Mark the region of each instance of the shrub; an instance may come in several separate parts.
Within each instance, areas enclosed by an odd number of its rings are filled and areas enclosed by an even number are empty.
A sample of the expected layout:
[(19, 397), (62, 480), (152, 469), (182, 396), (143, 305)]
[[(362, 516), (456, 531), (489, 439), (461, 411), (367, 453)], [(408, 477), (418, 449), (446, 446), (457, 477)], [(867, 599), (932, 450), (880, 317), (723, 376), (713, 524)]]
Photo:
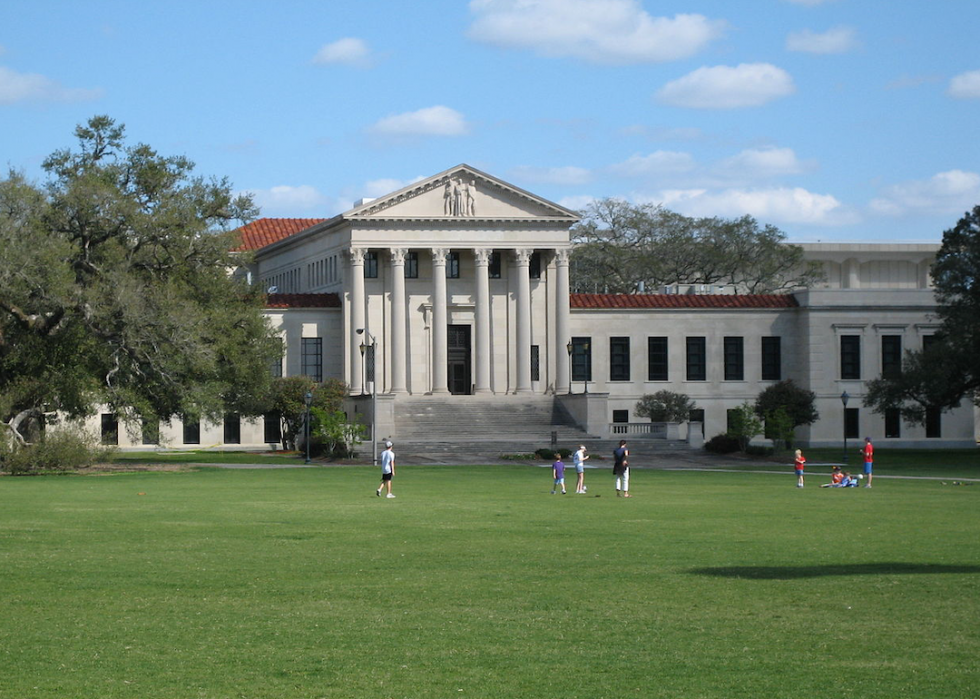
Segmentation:
[(572, 451), (563, 447), (556, 450), (548, 448), (540, 448), (535, 451), (534, 455), (542, 460), (553, 461), (558, 456), (560, 456), (562, 460), (566, 460), (571, 457)]
[(696, 403), (685, 394), (664, 390), (651, 394), (644, 395), (636, 404), (634, 410), (636, 415), (640, 417), (648, 417), (653, 422), (684, 422), (689, 420), (690, 412), (696, 408)]
[(706, 442), (704, 446), (705, 450), (713, 453), (724, 454), (734, 453), (740, 449), (739, 440), (726, 434), (718, 434)]
[(93, 437), (77, 426), (47, 430), (37, 442), (25, 445), (8, 442), (0, 442), (0, 467), (13, 475), (32, 475), (65, 472), (88, 466), (108, 458), (112, 450), (98, 444)]

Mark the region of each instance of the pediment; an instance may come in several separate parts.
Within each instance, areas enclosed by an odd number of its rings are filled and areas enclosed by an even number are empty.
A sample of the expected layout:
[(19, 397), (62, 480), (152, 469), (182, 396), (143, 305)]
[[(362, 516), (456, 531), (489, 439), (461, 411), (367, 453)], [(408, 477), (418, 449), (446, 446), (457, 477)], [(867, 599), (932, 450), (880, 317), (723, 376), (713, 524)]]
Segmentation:
[(578, 217), (574, 212), (465, 165), (461, 165), (411, 185), (386, 196), (367, 202), (348, 211), (342, 216), (349, 219), (466, 221), (471, 220), (543, 220), (570, 222), (578, 221)]

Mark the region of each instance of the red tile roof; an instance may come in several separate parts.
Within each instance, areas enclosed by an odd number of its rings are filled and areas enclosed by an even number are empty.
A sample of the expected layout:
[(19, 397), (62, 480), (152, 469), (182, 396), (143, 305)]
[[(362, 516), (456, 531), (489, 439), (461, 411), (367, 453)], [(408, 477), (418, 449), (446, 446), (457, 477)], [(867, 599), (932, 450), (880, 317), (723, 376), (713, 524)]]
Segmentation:
[(744, 309), (763, 308), (767, 309), (792, 308), (799, 306), (795, 297), (789, 294), (728, 295), (692, 294), (585, 294), (570, 294), (570, 308), (575, 309), (698, 309)]
[(276, 293), (267, 295), (266, 307), (270, 309), (311, 308), (341, 308), (341, 301), (339, 295), (335, 293), (287, 293), (281, 294)]
[(239, 229), (241, 243), (239, 247), (235, 248), (236, 251), (255, 251), (327, 220), (320, 218), (261, 218), (244, 226)]

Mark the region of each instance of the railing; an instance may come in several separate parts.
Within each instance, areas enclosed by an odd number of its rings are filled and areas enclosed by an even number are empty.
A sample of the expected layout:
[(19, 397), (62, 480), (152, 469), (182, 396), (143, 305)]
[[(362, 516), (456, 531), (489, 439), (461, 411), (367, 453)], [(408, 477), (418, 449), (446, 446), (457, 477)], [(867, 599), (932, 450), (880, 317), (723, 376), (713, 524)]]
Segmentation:
[(625, 435), (641, 435), (657, 439), (667, 439), (667, 427), (666, 423), (642, 422), (644, 423), (611, 423), (609, 426), (609, 433), (614, 436)]

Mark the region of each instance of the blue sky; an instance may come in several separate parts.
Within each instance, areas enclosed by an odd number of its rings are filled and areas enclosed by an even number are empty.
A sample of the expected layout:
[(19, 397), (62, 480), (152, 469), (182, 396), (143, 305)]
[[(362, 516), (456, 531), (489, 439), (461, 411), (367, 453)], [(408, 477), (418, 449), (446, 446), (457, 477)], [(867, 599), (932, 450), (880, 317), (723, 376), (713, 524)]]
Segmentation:
[(791, 241), (937, 242), (968, 208), (980, 203), (980, 54), (975, 50), (980, 3), (975, 0), (701, 0), (429, 0), (415, 4), (387, 0), (243, 2), (7, 0), (0, 5), (0, 163), (41, 180), (40, 162), (53, 150), (72, 145), (74, 126), (100, 113), (125, 124), (131, 142), (146, 142), (164, 154), (190, 156), (201, 175), (228, 177), (236, 189), (253, 192), (266, 217), (327, 217), (343, 211), (360, 197), (377, 196), (464, 162), (573, 209), (607, 196), (657, 203), (689, 215), (752, 216), (783, 229)]

